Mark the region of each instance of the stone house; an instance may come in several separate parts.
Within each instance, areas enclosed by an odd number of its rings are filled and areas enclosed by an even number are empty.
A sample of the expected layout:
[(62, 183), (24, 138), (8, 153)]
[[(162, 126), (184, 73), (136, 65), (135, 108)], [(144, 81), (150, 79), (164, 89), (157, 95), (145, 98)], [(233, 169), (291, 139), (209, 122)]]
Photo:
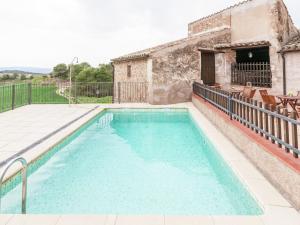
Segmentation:
[(238, 85), (244, 85), (249, 81), (254, 86), (261, 88), (268, 88), (272, 94), (300, 90), (300, 66), (296, 64), (300, 62), (300, 55), (297, 51), (300, 47), (300, 38), (299, 31), (294, 25), (283, 0), (247, 0), (240, 3), (188, 24), (188, 37), (183, 39), (126, 55), (112, 60), (114, 67), (114, 82), (147, 82), (148, 86), (147, 93), (147, 101), (152, 104), (169, 104), (190, 101), (192, 92), (192, 83), (197, 80), (201, 80), (206, 84), (211, 85), (218, 83), (225, 86)]

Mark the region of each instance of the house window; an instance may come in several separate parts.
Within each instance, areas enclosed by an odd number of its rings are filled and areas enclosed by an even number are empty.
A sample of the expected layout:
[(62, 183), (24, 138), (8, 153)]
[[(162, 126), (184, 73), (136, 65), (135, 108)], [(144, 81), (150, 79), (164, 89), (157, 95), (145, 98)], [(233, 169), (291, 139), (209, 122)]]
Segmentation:
[(237, 63), (269, 63), (270, 61), (269, 51), (269, 47), (264, 47), (262, 48), (243, 49), (236, 51), (236, 59)]
[(261, 47), (263, 48), (258, 48), (240, 49), (236, 50), (236, 63), (232, 64), (232, 72), (231, 76), (232, 84), (243, 85), (250, 83), (254, 86), (259, 87), (263, 87), (272, 88), (272, 78), (271, 67), (270, 62), (269, 47)]
[(127, 77), (130, 78), (131, 76), (131, 65), (127, 65)]

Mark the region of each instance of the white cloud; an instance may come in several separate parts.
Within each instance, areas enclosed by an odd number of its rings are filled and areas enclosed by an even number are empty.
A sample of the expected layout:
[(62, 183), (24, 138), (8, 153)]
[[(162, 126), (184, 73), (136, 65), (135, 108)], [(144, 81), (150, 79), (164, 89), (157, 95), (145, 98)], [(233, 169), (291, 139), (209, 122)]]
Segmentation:
[[(208, 4), (207, 0), (166, 0), (162, 1), (156, 0), (112, 0), (108, 1), (100, 0), (1, 0), (0, 15), (0, 66), (27, 66), (50, 67), (60, 62), (69, 62), (74, 56), (78, 56), (81, 61), (87, 61), (94, 65), (103, 62), (108, 62), (110, 58), (165, 42), (187, 36), (187, 23), (207, 15), (237, 2), (239, 0), (213, 0)], [(285, 0), (296, 25), (300, 25), (300, 16), (297, 12), (299, 8), (296, 0)]]

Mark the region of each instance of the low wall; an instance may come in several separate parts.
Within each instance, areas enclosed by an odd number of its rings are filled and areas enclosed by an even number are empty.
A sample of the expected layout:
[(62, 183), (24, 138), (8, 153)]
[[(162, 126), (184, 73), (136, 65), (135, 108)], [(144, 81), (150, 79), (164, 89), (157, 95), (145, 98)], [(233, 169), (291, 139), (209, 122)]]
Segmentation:
[(234, 143), (237, 147), (262, 173), (298, 211), (300, 208), (300, 159), (294, 159), (292, 155), (284, 152), (284, 150), (279, 148), (275, 145), (261, 137), (250, 129), (244, 126), (238, 122), (230, 119), (228, 115), (227, 115), (199, 97), (193, 94), (192, 100), (193, 104), (228, 138)]

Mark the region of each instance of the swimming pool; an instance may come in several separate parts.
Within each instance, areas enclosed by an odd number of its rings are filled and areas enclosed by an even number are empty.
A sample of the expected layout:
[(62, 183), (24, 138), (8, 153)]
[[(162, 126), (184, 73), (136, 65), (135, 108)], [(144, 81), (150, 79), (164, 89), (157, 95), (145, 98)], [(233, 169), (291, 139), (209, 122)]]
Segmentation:
[[(28, 181), (28, 195), (27, 212), (31, 214), (110, 214), (133, 215), (260, 215), (262, 211), (256, 202), (236, 177), (217, 152), (205, 135), (196, 125), (187, 110), (183, 109), (178, 110), (107, 110), (97, 116), (30, 166), (30, 175)], [(20, 213), (20, 187), (17, 180), (8, 183), (5, 187), (6, 192), (2, 200), (2, 210), (6, 213)]]

